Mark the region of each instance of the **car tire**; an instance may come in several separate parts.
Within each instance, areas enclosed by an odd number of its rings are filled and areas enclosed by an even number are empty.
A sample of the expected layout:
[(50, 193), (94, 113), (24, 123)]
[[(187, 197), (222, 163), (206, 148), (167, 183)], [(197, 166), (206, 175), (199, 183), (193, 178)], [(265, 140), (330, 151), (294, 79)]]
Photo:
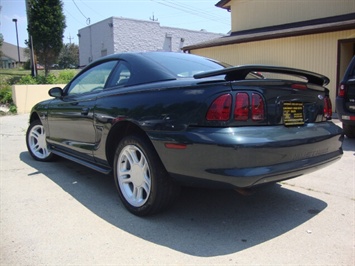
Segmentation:
[(138, 135), (133, 135), (124, 138), (117, 147), (114, 160), (114, 174), (115, 182), (120, 198), (127, 209), (132, 213), (138, 216), (145, 216), (157, 213), (162, 211), (171, 205), (175, 200), (179, 193), (179, 187), (172, 179), (167, 172), (150, 141), (143, 137)]
[(344, 134), (349, 138), (355, 138), (355, 126), (353, 125), (348, 125), (343, 123), (342, 127), (343, 127)]
[(47, 145), (46, 136), (45, 130), (40, 120), (34, 120), (30, 125), (27, 130), (26, 135), (26, 142), (27, 148), (30, 154), (35, 160), (45, 162), (52, 161), (55, 157), (55, 155), (51, 152), (49, 150)]

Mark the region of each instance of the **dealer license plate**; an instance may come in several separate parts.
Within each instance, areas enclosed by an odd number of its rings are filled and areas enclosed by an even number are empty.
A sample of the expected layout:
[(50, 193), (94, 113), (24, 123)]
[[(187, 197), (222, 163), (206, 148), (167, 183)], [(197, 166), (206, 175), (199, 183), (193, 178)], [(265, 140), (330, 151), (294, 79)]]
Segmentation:
[(304, 123), (303, 104), (304, 103), (296, 102), (284, 102), (283, 105), (283, 111), (284, 125), (287, 126), (292, 126), (303, 125)]

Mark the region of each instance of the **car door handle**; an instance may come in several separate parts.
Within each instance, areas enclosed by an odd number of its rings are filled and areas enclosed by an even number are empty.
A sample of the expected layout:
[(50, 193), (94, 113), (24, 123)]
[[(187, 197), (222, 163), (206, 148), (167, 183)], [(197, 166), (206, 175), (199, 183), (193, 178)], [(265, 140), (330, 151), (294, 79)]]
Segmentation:
[(82, 108), (81, 113), (81, 115), (88, 115), (90, 108)]

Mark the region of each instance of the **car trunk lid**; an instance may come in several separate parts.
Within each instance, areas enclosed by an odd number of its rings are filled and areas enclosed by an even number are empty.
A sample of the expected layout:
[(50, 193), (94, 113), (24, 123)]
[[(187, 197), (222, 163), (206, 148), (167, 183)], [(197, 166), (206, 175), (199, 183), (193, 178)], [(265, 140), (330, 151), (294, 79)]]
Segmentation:
[[(235, 103), (234, 108), (234, 120), (238, 121), (240, 125), (248, 125), (256, 123), (260, 125), (274, 125), (283, 124), (286, 126), (299, 126), (308, 123), (320, 122), (331, 118), (331, 105), (329, 97), (329, 91), (323, 86), (329, 83), (329, 79), (322, 75), (312, 72), (297, 69), (271, 66), (248, 65), (229, 68), (206, 73), (197, 74), (194, 78), (201, 78), (215, 76), (225, 74), (225, 79), (231, 82), (231, 86)], [(262, 99), (258, 100), (264, 109), (264, 114), (263, 119), (253, 119), (254, 108), (261, 107), (253, 103), (255, 95)], [(242, 122), (237, 116), (242, 112), (244, 120)], [(245, 104), (241, 107), (238, 107), (238, 103)], [(249, 112), (249, 116), (245, 115)]]
[[(323, 87), (314, 85), (310, 86), (305, 83), (287, 81), (265, 80), (260, 80), (256, 81), (252, 81), (234, 82), (231, 84), (234, 91), (238, 91), (242, 90), (249, 91), (254, 91), (260, 94), (264, 98), (266, 111), (265, 122), (269, 125), (283, 124), (286, 126), (299, 126), (308, 123), (312, 123), (324, 121), (324, 115), (327, 90)], [(328, 106), (327, 110), (332, 106)]]

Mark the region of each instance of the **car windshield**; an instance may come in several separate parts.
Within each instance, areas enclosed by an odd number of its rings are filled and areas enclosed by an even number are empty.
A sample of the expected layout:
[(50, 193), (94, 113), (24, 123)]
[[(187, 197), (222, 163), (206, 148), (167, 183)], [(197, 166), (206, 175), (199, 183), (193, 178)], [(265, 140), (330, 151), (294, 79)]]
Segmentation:
[(183, 78), (192, 78), (196, 74), (204, 72), (222, 69), (230, 66), (230, 65), (219, 62), (206, 58), (189, 54), (177, 53), (167, 53), (169, 52), (161, 53), (148, 53), (144, 54), (152, 60), (162, 65), (167, 69), (178, 77)]

